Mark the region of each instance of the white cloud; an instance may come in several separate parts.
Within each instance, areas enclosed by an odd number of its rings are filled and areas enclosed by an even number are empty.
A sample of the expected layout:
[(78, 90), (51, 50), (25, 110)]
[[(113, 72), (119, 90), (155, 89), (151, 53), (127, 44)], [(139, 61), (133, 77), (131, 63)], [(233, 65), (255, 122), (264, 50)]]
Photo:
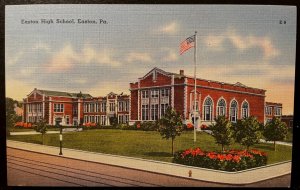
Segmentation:
[(23, 51), (19, 51), (18, 53), (11, 55), (7, 55), (6, 58), (6, 63), (9, 65), (14, 65), (21, 59), (24, 54), (24, 53)]
[(280, 51), (275, 47), (271, 39), (267, 36), (261, 37), (250, 35), (244, 36), (239, 34), (233, 29), (228, 29), (227, 31), (221, 34), (217, 35), (211, 35), (207, 36), (204, 40), (204, 42), (206, 46), (209, 50), (226, 50), (223, 46), (223, 44), (226, 39), (230, 41), (233, 45), (235, 47), (240, 51), (244, 51), (251, 48), (260, 48), (262, 51), (264, 60), (267, 60), (273, 57), (280, 55)]
[(108, 93), (113, 92), (118, 94), (122, 92), (125, 94), (129, 95), (129, 82), (127, 81), (122, 82), (114, 81), (101, 81), (103, 82), (99, 82), (91, 88), (87, 90), (87, 94), (88, 93), (95, 96), (106, 96)]
[(169, 23), (165, 25), (158, 30), (160, 32), (162, 32), (166, 34), (175, 34), (179, 31), (179, 27), (180, 28), (178, 23), (174, 21), (174, 22)]
[(165, 53), (165, 56), (162, 60), (162, 61), (169, 62), (177, 61), (179, 59), (178, 55), (179, 54), (172, 49), (166, 48), (162, 50), (167, 53)]
[(223, 37), (225, 36), (216, 36), (210, 35), (208, 36), (204, 39), (205, 46), (206, 45), (209, 49), (214, 50), (218, 50), (216, 51), (224, 50), (224, 49), (222, 45), (225, 38)]
[(145, 53), (136, 52), (132, 52), (128, 54), (126, 59), (128, 63), (129, 62), (133, 62), (135, 61), (142, 62), (151, 62), (153, 61), (151, 56), (149, 55), (151, 54)]
[(122, 64), (118, 61), (114, 59), (114, 51), (109, 49), (98, 50), (88, 46), (84, 46), (82, 50), (78, 52), (76, 52), (70, 44), (67, 44), (60, 50), (54, 54), (52, 58), (48, 64), (48, 71), (51, 72), (63, 72), (68, 70), (69, 69), (73, 68), (74, 64), (80, 63), (85, 64), (92, 64), (92, 63), (100, 65), (119, 66)]
[(50, 51), (50, 48), (48, 44), (44, 43), (36, 43), (33, 47), (32, 49), (35, 50), (43, 50), (47, 52)]

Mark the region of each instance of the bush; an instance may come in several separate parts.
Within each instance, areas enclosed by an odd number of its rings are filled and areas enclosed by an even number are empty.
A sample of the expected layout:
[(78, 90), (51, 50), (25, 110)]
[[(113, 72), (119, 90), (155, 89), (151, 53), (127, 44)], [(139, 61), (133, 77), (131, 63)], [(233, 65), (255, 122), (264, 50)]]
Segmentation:
[(139, 130), (148, 131), (156, 131), (158, 130), (158, 126), (156, 122), (150, 121), (145, 122), (141, 123)]
[(21, 122), (17, 122), (14, 126), (16, 128), (33, 128), (33, 127), (32, 123)]
[(219, 170), (228, 171), (238, 171), (256, 167), (262, 166), (267, 164), (267, 157), (265, 153), (257, 150), (228, 150), (224, 152), (211, 152), (203, 151), (199, 148), (191, 149), (193, 148), (182, 151), (179, 151), (174, 154), (173, 162), (176, 163), (186, 165), (199, 167)]

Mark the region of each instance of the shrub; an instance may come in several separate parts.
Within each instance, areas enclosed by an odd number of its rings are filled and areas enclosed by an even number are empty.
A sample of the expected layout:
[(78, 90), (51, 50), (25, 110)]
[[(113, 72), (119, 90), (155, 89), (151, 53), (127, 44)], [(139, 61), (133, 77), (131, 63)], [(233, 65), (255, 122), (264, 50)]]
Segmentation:
[(230, 171), (238, 171), (242, 170), (261, 166), (266, 165), (267, 161), (267, 157), (265, 153), (258, 150), (229, 150), (222, 152), (209, 152), (201, 150), (199, 147), (194, 149), (188, 149), (183, 151), (179, 151), (174, 154), (173, 162), (176, 163), (186, 165), (199, 167), (219, 170)]

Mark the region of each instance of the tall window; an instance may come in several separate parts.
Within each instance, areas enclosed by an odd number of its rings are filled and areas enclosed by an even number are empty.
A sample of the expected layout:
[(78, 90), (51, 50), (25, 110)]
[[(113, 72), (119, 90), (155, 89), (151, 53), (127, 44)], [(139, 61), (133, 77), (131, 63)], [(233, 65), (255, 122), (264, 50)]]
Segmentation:
[(70, 123), (70, 118), (68, 114), (66, 117), (66, 124), (69, 125)]
[(142, 93), (142, 98), (148, 98), (149, 96), (149, 94), (147, 90), (143, 90)]
[(106, 116), (105, 115), (101, 115), (101, 125), (106, 125)]
[(168, 104), (161, 104), (161, 117), (165, 115), (165, 112), (168, 106)]
[(164, 97), (168, 97), (169, 95), (169, 89), (162, 89), (161, 92), (161, 96)]
[(242, 105), (242, 118), (245, 118), (249, 117), (249, 105), (245, 100)]
[(109, 103), (109, 108), (110, 112), (114, 112), (115, 110), (115, 103)]
[(64, 112), (64, 104), (54, 104), (54, 112)]
[(149, 120), (149, 105), (142, 105), (142, 120)]
[(106, 102), (102, 102), (101, 105), (101, 112), (106, 112)]
[(124, 110), (123, 105), (124, 105), (123, 101), (119, 101), (118, 104), (118, 111), (123, 111)]
[(158, 118), (158, 104), (155, 104), (151, 105), (151, 120), (157, 120)]
[(207, 97), (205, 100), (203, 110), (204, 115), (204, 119), (205, 121), (209, 121), (212, 120), (212, 109), (213, 103), (211, 98)]
[(283, 108), (278, 107), (276, 108), (275, 109), (275, 115), (278, 116), (282, 115), (282, 114), (281, 111), (282, 113), (281, 109)]
[(129, 111), (129, 102), (126, 100), (124, 103), (124, 111)]
[(266, 105), (265, 110), (266, 115), (272, 115), (272, 107), (271, 106), (267, 106)]
[(233, 100), (231, 103), (230, 108), (230, 121), (235, 122), (237, 121), (237, 101)]
[(224, 99), (220, 99), (218, 102), (217, 109), (217, 115), (220, 116), (225, 116), (226, 110), (226, 104)]
[(151, 98), (158, 98), (159, 94), (159, 90), (157, 89), (153, 90), (151, 90)]

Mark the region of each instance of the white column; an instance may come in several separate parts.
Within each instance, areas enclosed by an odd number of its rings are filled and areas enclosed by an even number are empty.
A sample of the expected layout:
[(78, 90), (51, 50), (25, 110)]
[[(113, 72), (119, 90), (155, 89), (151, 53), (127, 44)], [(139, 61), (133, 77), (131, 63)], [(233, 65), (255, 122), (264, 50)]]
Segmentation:
[(77, 107), (78, 116), (77, 120), (78, 126), (80, 123), (80, 116), (81, 112), (80, 114), (81, 107), (80, 109), (80, 97), (78, 100), (78, 109)]
[(174, 91), (174, 75), (172, 75), (171, 88), (171, 92), (172, 90), (171, 95), (171, 107), (174, 108), (174, 100), (175, 96)]
[(52, 114), (51, 103), (52, 98), (50, 96), (49, 98), (49, 122), (50, 126), (52, 123), (52, 119), (51, 118)]
[(184, 123), (185, 121), (187, 110), (187, 78), (184, 78)]
[(43, 95), (43, 99), (42, 108), (42, 117), (44, 120), (45, 114), (45, 95)]

